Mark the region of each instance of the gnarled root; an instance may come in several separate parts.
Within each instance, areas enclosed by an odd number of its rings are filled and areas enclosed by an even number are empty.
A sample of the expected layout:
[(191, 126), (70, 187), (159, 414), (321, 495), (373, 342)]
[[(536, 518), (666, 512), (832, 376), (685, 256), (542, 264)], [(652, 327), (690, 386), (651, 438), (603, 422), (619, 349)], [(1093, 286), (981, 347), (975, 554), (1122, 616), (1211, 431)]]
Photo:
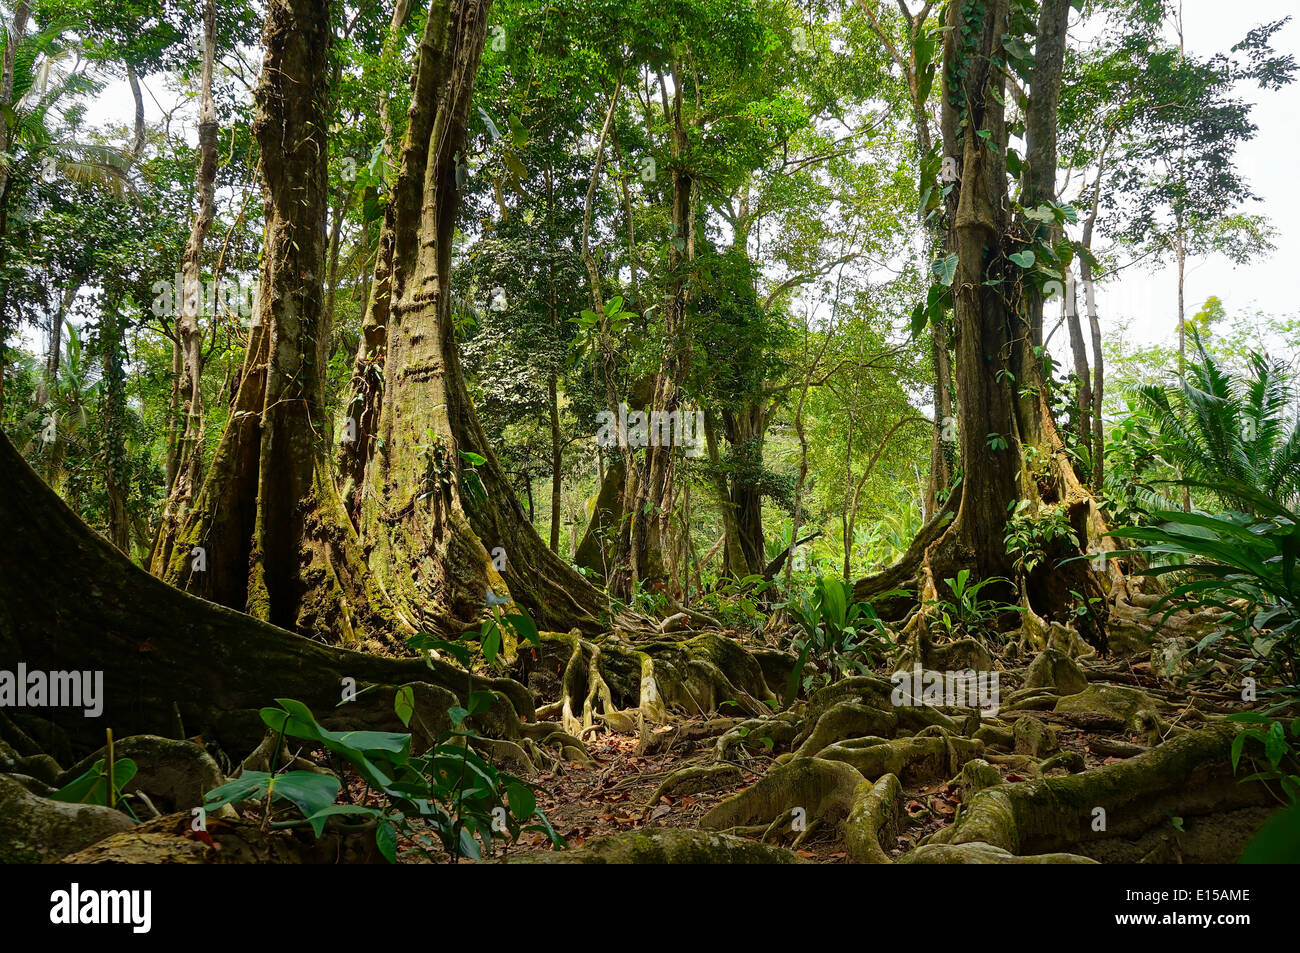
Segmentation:
[(776, 767), (763, 776), (757, 783), (712, 808), (701, 820), (701, 826), (715, 831), (749, 827), (759, 822), (768, 825), (767, 834), (776, 833), (771, 828), (774, 817), (778, 823), (789, 815), (794, 832), (805, 833), (814, 821), (838, 827), (849, 814), (857, 786), (865, 780), (852, 765), (815, 758), (802, 758)]
[(659, 803), (662, 796), (679, 796), (702, 793), (724, 789), (741, 781), (745, 775), (742, 769), (735, 765), (724, 763), (690, 766), (673, 772), (658, 786), (646, 803), (647, 810)]
[(316, 839), (308, 829), (266, 830), (255, 820), (226, 819), (210, 815), (207, 820), (206, 840), (199, 838), (191, 829), (192, 817), (188, 811), (164, 816), (111, 836), (89, 847), (63, 858), (62, 864), (277, 864), (386, 863), (375, 844), (374, 823), (334, 823), (342, 819), (331, 818), (322, 837)]
[(590, 639), (571, 633), (543, 633), (541, 651), (535, 659), (522, 652), (519, 673), (540, 695), (560, 694), (559, 714), (565, 730), (577, 735), (601, 723), (625, 732), (645, 731), (647, 725), (668, 723), (670, 710), (682, 711), (689, 716), (707, 716), (729, 706), (753, 717), (771, 712), (765, 702), (775, 698), (758, 660), (733, 640), (715, 633), (705, 633), (679, 641), (666, 639), (632, 643), (616, 635)]
[(804, 862), (799, 856), (783, 848), (721, 833), (674, 828), (660, 828), (621, 834), (592, 840), (579, 849), (507, 858), (509, 863), (548, 864), (586, 863), (595, 864), (791, 864)]
[[(1276, 804), (1263, 784), (1240, 784), (1231, 771), (1230, 748), (1235, 731), (1225, 725), (1187, 733), (1127, 761), (1107, 765), (1077, 775), (989, 787), (971, 797), (959, 822), (931, 837), (931, 842), (957, 845), (980, 842), (1020, 855), (1066, 850), (1116, 861), (1135, 851), (1131, 844), (1155, 829), (1171, 828), (1170, 816), (1183, 818), (1183, 822)], [(1204, 838), (1197, 844), (1202, 850), (1218, 849), (1220, 856), (1206, 857), (1184, 854), (1186, 860), (1234, 860), (1220, 855), (1241, 839)], [(1142, 856), (1128, 856), (1130, 862)]]
[(817, 758), (850, 764), (868, 780), (890, 774), (912, 781), (948, 777), (960, 770), (966, 762), (983, 756), (983, 742), (951, 735), (938, 728), (930, 728), (918, 736), (890, 741), (879, 738), (866, 738), (830, 745), (817, 754)]
[(864, 781), (855, 791), (853, 801), (846, 823), (846, 837), (847, 857), (850, 863), (875, 864), (893, 863), (884, 847), (896, 839), (899, 825), (899, 804), (902, 797), (902, 790), (898, 778), (892, 774), (885, 774), (874, 785)]

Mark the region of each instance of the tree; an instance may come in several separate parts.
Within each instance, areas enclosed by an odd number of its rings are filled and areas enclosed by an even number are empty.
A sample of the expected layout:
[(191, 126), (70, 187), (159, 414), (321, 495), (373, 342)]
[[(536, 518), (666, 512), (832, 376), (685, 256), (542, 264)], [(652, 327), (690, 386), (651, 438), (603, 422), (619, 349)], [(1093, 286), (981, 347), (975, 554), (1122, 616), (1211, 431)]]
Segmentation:
[(253, 127), (261, 147), (261, 170), (265, 191), (265, 236), (259, 295), (238, 392), (211, 467), (177, 538), (161, 576), (167, 581), (280, 626), (353, 645), (367, 635), (392, 634), (395, 625), (381, 590), (367, 570), (328, 467), (324, 439), (323, 370), (328, 328), (324, 326), (322, 280), (325, 273), (326, 131), (330, 34), (329, 0), (276, 0), (269, 7), (263, 38), (266, 51), (257, 94), (258, 113)]
[[(382, 313), (384, 386), (373, 451), (367, 463), (359, 520), (370, 566), (403, 618), (453, 630), (480, 615), (487, 592), (514, 593), (541, 625), (558, 629), (595, 625), (601, 602), (598, 592), (541, 541), (524, 513), (480, 425), (467, 390), (456, 343), (449, 290), (453, 234), (465, 169), (463, 151), (475, 74), (486, 36), (489, 3), (484, 0), (432, 3), (415, 68), (412, 103), (381, 248), (386, 279), (376, 282), (365, 326), (377, 330)], [(505, 554), (504, 567), (492, 554), (498, 548)]]
[[(1053, 125), (1059, 95), (1069, 0), (1044, 0), (1035, 23), (1026, 5), (998, 0), (948, 6), (943, 53), (944, 98), (941, 122), (944, 154), (954, 163), (959, 185), (946, 196), (947, 248), (956, 256), (950, 282), (954, 313), (962, 482), (956, 517), (934, 538), (935, 528), (921, 534), (935, 540), (921, 553), (915, 547), (905, 558), (919, 561), (921, 599), (926, 602), (948, 592), (946, 580), (969, 568), (981, 580), (1018, 578), (1004, 541), (1006, 523), (1021, 498), (1036, 512), (1049, 507), (1062, 509), (1073, 530), (1074, 544), (1058, 541), (1047, 572), (1041, 567), (1018, 586), (1034, 614), (1064, 619), (1075, 604), (1071, 589), (1093, 599), (1103, 592), (1099, 576), (1080, 555), (1104, 544), (1101, 513), (1074, 471), (1053, 418), (1042, 363), (1042, 311), (1045, 283), (1062, 280), (1061, 261), (1068, 250), (1057, 236), (1071, 213), (1055, 203), (1056, 146)], [(1023, 110), (1028, 151), (1020, 167), (1023, 185), (1020, 203), (1014, 203), (1008, 189), (1007, 74), (1023, 75), (1029, 90)], [(1105, 648), (1105, 631), (1091, 616), (1082, 620), (1086, 639)], [(1032, 52), (1020, 37), (1033, 36)]]
[[(887, 19), (878, 0), (859, 0), (859, 5), (869, 21), (872, 31), (888, 51), (904, 80), (914, 130), (919, 189), (927, 198), (920, 209), (924, 220), (922, 257), (927, 267), (942, 247), (943, 235), (937, 218), (931, 214), (941, 198), (931, 186), (934, 143), (930, 105), (938, 63), (935, 55), (939, 50), (940, 33), (930, 21), (933, 3), (928, 0), (914, 13), (906, 1), (897, 3), (902, 21), (902, 30), (895, 30)], [(947, 435), (953, 416), (954, 400), (950, 345), (947, 322), (941, 314), (930, 320), (934, 416), (932, 429), (930, 473), (924, 511), (927, 519), (938, 511), (941, 495), (951, 487), (954, 474), (950, 452), (952, 442)]]
[(213, 75), (216, 58), (216, 0), (204, 0), (198, 143), (199, 158), (195, 173), (196, 208), (182, 260), (180, 287), (173, 289), (175, 299), (179, 299), (175, 323), (174, 362), (180, 369), (176, 383), (184, 422), (178, 440), (169, 450), (167, 465), (168, 495), (151, 558), (155, 573), (161, 572), (171, 559), (176, 533), (185, 522), (192, 499), (202, 482), (204, 418), (203, 393), (204, 335), (199, 320), (204, 298), (202, 262), (205, 242), (216, 212), (217, 144), (218, 129), (213, 92)]

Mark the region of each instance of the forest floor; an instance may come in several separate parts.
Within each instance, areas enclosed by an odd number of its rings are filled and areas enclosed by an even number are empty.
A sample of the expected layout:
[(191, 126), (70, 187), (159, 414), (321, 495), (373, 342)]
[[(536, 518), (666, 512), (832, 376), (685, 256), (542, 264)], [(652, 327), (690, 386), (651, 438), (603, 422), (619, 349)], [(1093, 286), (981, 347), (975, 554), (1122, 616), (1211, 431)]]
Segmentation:
[[(650, 802), (662, 781), (678, 769), (714, 763), (712, 739), (683, 742), (655, 755), (641, 755), (638, 736), (600, 729), (587, 736), (588, 751), (595, 765), (564, 763), (534, 779), (543, 790), (537, 803), (570, 848), (580, 848), (590, 839), (644, 829), (662, 827), (697, 828), (707, 810), (757, 782), (776, 762), (776, 758), (751, 754), (744, 765), (745, 773), (737, 782), (711, 792), (675, 797), (668, 794)], [(1209, 700), (1214, 708), (1235, 708), (1233, 697), (1171, 687), (1169, 680), (1153, 673), (1150, 661), (1083, 662), (1089, 681), (1121, 684), (1147, 692), (1160, 700), (1162, 720), (1169, 727), (1197, 710), (1195, 699)], [(888, 854), (896, 858), (914, 848), (921, 839), (954, 822), (963, 799), (957, 778), (903, 784), (905, 822)], [(1014, 717), (1028, 716), (1042, 720), (1056, 732), (1058, 752), (1078, 752), (1085, 771), (1125, 759), (1109, 752), (1122, 751), (1127, 758), (1146, 749), (1150, 740), (1137, 731), (1089, 730), (1069, 725), (1049, 711), (1015, 711)], [(832, 829), (815, 831), (794, 850), (802, 858), (818, 863), (846, 863), (845, 841)], [(1030, 781), (1034, 774), (1017, 763), (1017, 756), (987, 755), (1007, 783)], [(542, 834), (526, 834), (506, 855), (543, 852), (552, 849)], [(1022, 669), (1002, 672), (1004, 692), (1020, 687)], [(1043, 776), (1066, 776), (1066, 768), (1055, 768)]]

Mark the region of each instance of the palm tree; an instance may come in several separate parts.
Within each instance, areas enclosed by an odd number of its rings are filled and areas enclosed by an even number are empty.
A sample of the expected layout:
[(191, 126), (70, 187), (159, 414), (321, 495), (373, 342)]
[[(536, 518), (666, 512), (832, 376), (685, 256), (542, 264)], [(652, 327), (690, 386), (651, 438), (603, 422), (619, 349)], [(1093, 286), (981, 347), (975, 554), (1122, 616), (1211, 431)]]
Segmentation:
[(29, 439), (20, 448), (52, 488), (65, 497), (70, 474), (68, 468), (69, 459), (96, 452), (98, 437), (87, 427), (102, 394), (102, 380), (98, 369), (85, 353), (82, 339), (77, 327), (68, 321), (63, 357), (53, 375), (47, 366), (44, 377), (37, 389), (38, 407), (28, 412), (20, 421), (20, 432), (30, 433)]
[(0, 201), (9, 202), (15, 177), (27, 180), (54, 173), (71, 180), (109, 187), (118, 194), (130, 186), (127, 174), (132, 157), (124, 151), (96, 143), (80, 142), (56, 132), (57, 109), (60, 102), (76, 95), (95, 91), (98, 84), (77, 70), (76, 43), (68, 40), (66, 23), (54, 22), (32, 33), (25, 32), (26, 17), (7, 22), (0, 21), (0, 59), (4, 64), (4, 74), (0, 78)]
[(1160, 455), (1189, 482), (1206, 486), (1222, 503), (1252, 514), (1256, 510), (1250, 494), (1236, 488), (1251, 488), (1288, 507), (1300, 502), (1300, 421), (1293, 393), (1293, 381), (1284, 364), (1259, 353), (1252, 354), (1247, 373), (1236, 375), (1220, 366), (1208, 352), (1197, 334), (1192, 335), (1197, 355), (1187, 364), (1182, 380), (1168, 386), (1148, 385), (1138, 389), (1138, 402), (1151, 418), (1160, 437)]
[(63, 100), (97, 89), (96, 83), (78, 70), (75, 39), (69, 40), (69, 23), (54, 20), (35, 29), (27, 2), (20, 0), (9, 18), (0, 17), (0, 402), (2, 406), (4, 370), (7, 360), (5, 341), (8, 332), (10, 283), (12, 279), (7, 254), (10, 210), (25, 200), (26, 189), (38, 179), (56, 175), (70, 181), (105, 187), (120, 195), (131, 188), (129, 172), (133, 157), (124, 151), (95, 142), (80, 142), (62, 130), (58, 107)]

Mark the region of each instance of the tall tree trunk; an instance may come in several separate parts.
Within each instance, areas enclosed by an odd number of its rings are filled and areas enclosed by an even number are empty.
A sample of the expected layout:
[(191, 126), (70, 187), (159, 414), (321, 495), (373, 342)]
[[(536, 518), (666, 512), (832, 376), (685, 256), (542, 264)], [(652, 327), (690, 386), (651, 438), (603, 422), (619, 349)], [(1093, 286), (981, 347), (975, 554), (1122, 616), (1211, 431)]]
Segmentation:
[(1080, 278), (1082, 286), (1084, 307), (1088, 317), (1093, 359), (1093, 379), (1091, 393), (1093, 419), (1091, 428), (1092, 444), (1090, 449), (1092, 461), (1091, 486), (1094, 493), (1100, 493), (1104, 486), (1105, 464), (1104, 456), (1105, 440), (1103, 413), (1104, 385), (1104, 361), (1102, 351), (1102, 339), (1091, 256), (1092, 242), (1100, 206), (1100, 193), (1107, 158), (1113, 139), (1113, 134), (1108, 134), (1099, 155), (1096, 175), (1093, 185), (1091, 205), (1081, 233), (1081, 244), (1087, 254), (1080, 255)]
[[(14, 7), (8, 36), (4, 45), (3, 59), (0, 63), (0, 102), (10, 107), (13, 99), (17, 51), (25, 36), (31, 10), (25, 0), (18, 0)], [(7, 365), (8, 309), (8, 282), (0, 268), (0, 410), (3, 410), (5, 393), (4, 385)], [(10, 163), (0, 161), (0, 240), (7, 235), (8, 207), (11, 196)], [(16, 120), (11, 115), (0, 115), (0, 155), (9, 156), (13, 142), (14, 131), (10, 124)], [(4, 266), (3, 241), (0, 241), (0, 266)]]
[(322, 324), (327, 194), (326, 144), (330, 15), (329, 0), (271, 0), (264, 30), (265, 54), (253, 129), (260, 145), (266, 221), (258, 307), (231, 416), (209, 470), (162, 574), (167, 581), (276, 625), (325, 639), (354, 644), (366, 633), (380, 638), (396, 629), (381, 590), (367, 572), (329, 471), (324, 441), (323, 377), (329, 329)]
[[(881, 41), (904, 76), (908, 89), (915, 139), (918, 174), (924, 177), (923, 166), (933, 147), (928, 102), (932, 76), (922, 76), (925, 67), (917, 60), (917, 42), (923, 35), (934, 4), (929, 0), (914, 14), (908, 4), (900, 2), (898, 7), (905, 24), (906, 51), (900, 50), (879, 9), (879, 0), (859, 0), (859, 6), (867, 17), (872, 30)], [(923, 506), (924, 518), (929, 521), (939, 509), (939, 496), (952, 484), (954, 458), (950, 424), (953, 418), (954, 390), (948, 330), (945, 321), (933, 321), (930, 344), (933, 385), (934, 420), (932, 432), (930, 471)], [(936, 225), (928, 225), (923, 229), (922, 270), (923, 275), (942, 246), (943, 230)], [(929, 183), (921, 180), (918, 189), (923, 191)]]
[[(393, 247), (392, 220), (392, 203), (386, 207), (377, 243), (375, 263), (369, 282), (357, 353), (354, 360), (350, 398), (344, 410), (345, 422), (335, 461), (341, 485), (341, 494), (353, 525), (359, 527), (360, 499), (366, 468), (374, 452), (382, 397), (387, 325), (392, 290), (390, 280)], [(383, 149), (388, 169), (394, 166), (395, 133), (391, 117), (392, 93), (385, 95), (379, 105)], [(385, 45), (391, 49), (403, 41), (403, 28), (413, 8), (413, 0), (396, 0)]]
[[(690, 365), (690, 350), (686, 320), (690, 286), (687, 272), (694, 258), (696, 190), (692, 171), (685, 166), (689, 138), (683, 110), (683, 80), (674, 66), (671, 107), (666, 107), (671, 128), (673, 240), (669, 248), (667, 270), (669, 275), (663, 308), (666, 354), (655, 379), (651, 410), (669, 415), (681, 410), (682, 392), (679, 382), (685, 379)], [(633, 583), (641, 582), (647, 590), (663, 589), (672, 583), (664, 555), (673, 548), (672, 503), (678, 448), (654, 437), (661, 436), (652, 429), (632, 499), (630, 551)]]
[[(458, 632), (482, 614), (487, 590), (516, 595), (544, 628), (596, 627), (600, 595), (537, 536), (480, 426), (468, 394), (456, 344), (448, 294), (453, 234), (459, 203), (457, 174), (464, 174), (462, 154), (474, 80), (486, 33), (489, 0), (436, 0), (431, 5), (418, 55), (401, 167), (390, 200), (392, 246), (383, 399), (377, 434), (383, 445), (368, 461), (359, 520), (371, 567), (404, 617), (442, 631)], [(506, 568), (498, 573), (488, 552), (500, 546), (506, 552)]]
[[(1186, 247), (1182, 221), (1179, 217), (1175, 234), (1175, 248), (1177, 267), (1177, 313), (1179, 358), (1178, 373), (1181, 381), (1185, 373), (1186, 359), (1185, 287), (1186, 259)], [(1184, 484), (1182, 488), (1182, 504), (1185, 512), (1191, 512), (1190, 488)]]
[(737, 551), (735, 555), (727, 554), (727, 565), (741, 565), (745, 574), (762, 574), (767, 566), (766, 549), (762, 518), (763, 489), (760, 483), (764, 465), (763, 444), (770, 417), (770, 402), (766, 395), (750, 397), (739, 409), (721, 411), (724, 430), (736, 463), (729, 476), (730, 502), (735, 514), (735, 537), (724, 545)]
[(1093, 393), (1090, 367), (1079, 312), (1079, 301), (1078, 288), (1070, 274), (1062, 294), (1064, 317), (1067, 324), (1076, 380), (1076, 410), (1073, 416), (1077, 429), (1077, 446), (1087, 451), (1090, 457), (1094, 445), (1091, 434)]
[(556, 375), (553, 373), (548, 376), (548, 403), (551, 441), (551, 492), (549, 545), (552, 552), (559, 553), (560, 526), (562, 517), (562, 481), (563, 445), (558, 406), (558, 391)]
[[(1024, 497), (1039, 505), (1063, 504), (1081, 544), (1051, 555), (1049, 569), (1025, 581), (1023, 591), (1035, 613), (1066, 620), (1073, 605), (1070, 588), (1089, 596), (1101, 593), (1101, 583), (1087, 560), (1069, 560), (1096, 541), (1105, 527), (1090, 495), (1075, 475), (1050, 409), (1040, 355), (1034, 350), (1042, 338), (1042, 297), (1007, 256), (1019, 246), (1012, 243), (1006, 170), (1005, 79), (990, 61), (1005, 58), (1002, 40), (1010, 2), (995, 0), (978, 7), (949, 4), (944, 49), (945, 94), (942, 124), (946, 155), (958, 157), (960, 186), (948, 197), (949, 245), (959, 256), (954, 288), (963, 488), (957, 516), (926, 554), (921, 585), (923, 599), (947, 592), (943, 581), (968, 567), (981, 579), (1016, 576), (1004, 544), (1004, 529), (1014, 502)], [(1055, 124), (1069, 0), (1045, 0), (1040, 11), (1031, 99), (1027, 113), (1028, 156), (1023, 203), (1028, 207), (1055, 195)], [(1105, 631), (1089, 617), (1079, 620), (1084, 638), (1105, 649)], [(1032, 444), (1042, 465), (1030, 470), (1021, 449)], [(1003, 284), (1025, 289), (1019, 309)], [(1009, 587), (1001, 587), (1004, 599), (1014, 596)], [(974, 46), (963, 45), (968, 34)]]
[[(175, 328), (180, 378), (175, 385), (184, 421), (176, 424), (178, 432), (168, 465), (168, 494), (151, 556), (151, 570), (161, 575), (171, 558), (176, 536), (185, 522), (203, 476), (204, 413), (202, 387), (204, 357), (203, 332), (199, 319), (204, 303), (202, 263), (205, 241), (215, 216), (215, 187), (218, 157), (218, 131), (212, 87), (216, 44), (216, 0), (206, 0), (204, 11), (204, 34), (198, 135), (199, 159), (195, 175), (197, 207), (182, 259), (181, 287), (174, 290), (173, 301), (180, 301)], [(142, 102), (137, 113), (142, 120)], [(138, 82), (132, 85), (138, 96)]]
[[(146, 140), (144, 105), (139, 78), (133, 66), (128, 62), (126, 66), (127, 77), (134, 104), (134, 121), (131, 154), (137, 161), (142, 157)], [(209, 91), (208, 96), (210, 99), (211, 69), (208, 63), (208, 46), (209, 38), (214, 31), (210, 31), (206, 25), (209, 21), (205, 12), (205, 41), (204, 64), (204, 79)], [(200, 124), (204, 121), (201, 107)]]
[(748, 574), (749, 569), (739, 542), (740, 532), (737, 507), (734, 497), (734, 482), (729, 479), (724, 467), (718, 440), (716, 414), (712, 408), (706, 408), (704, 422), (706, 449), (709, 458), (711, 475), (723, 525), (723, 572), (739, 579)]
[(104, 373), (103, 408), (106, 494), (108, 503), (108, 537), (115, 547), (129, 555), (130, 549), (130, 521), (128, 513), (129, 476), (125, 435), (126, 407), (123, 325), (119, 304), (112, 299), (105, 308), (100, 329), (100, 340)]

